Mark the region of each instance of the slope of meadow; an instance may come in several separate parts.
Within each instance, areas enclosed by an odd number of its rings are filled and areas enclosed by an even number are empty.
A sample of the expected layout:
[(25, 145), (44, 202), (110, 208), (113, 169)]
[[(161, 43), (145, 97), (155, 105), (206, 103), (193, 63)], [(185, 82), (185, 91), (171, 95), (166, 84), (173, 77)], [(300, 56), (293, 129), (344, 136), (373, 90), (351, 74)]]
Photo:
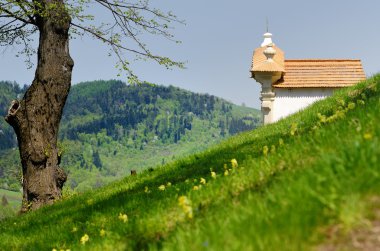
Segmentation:
[(353, 229), (365, 226), (369, 228), (376, 215), (372, 213), (379, 207), (380, 183), (380, 119), (378, 113), (380, 109), (380, 74), (354, 87), (339, 91), (332, 97), (319, 102), (307, 109), (277, 123), (237, 135), (206, 151), (136, 176), (131, 176), (95, 191), (73, 196), (43, 209), (0, 222), (0, 250), (50, 250), (54, 249), (87, 250), (204, 250), (312, 250), (327, 242), (331, 233), (348, 233)]

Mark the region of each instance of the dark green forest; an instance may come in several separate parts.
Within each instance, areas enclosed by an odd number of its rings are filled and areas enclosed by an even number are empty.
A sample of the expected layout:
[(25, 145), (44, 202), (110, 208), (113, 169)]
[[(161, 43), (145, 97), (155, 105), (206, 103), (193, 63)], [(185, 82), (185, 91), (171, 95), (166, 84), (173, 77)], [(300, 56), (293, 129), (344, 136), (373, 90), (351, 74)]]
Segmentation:
[[(61, 137), (73, 140), (77, 140), (80, 133), (93, 134), (105, 129), (108, 136), (120, 141), (131, 136), (137, 145), (146, 143), (154, 136), (164, 143), (177, 143), (186, 132), (191, 130), (194, 117), (211, 122), (216, 122), (223, 136), (255, 128), (259, 121), (259, 116), (236, 116), (232, 112), (232, 104), (224, 100), (208, 94), (197, 94), (171, 86), (167, 87), (149, 84), (133, 85), (127, 85), (120, 81), (94, 81), (74, 86), (69, 96), (64, 112)], [(78, 121), (77, 117), (86, 118)]]
[[(17, 141), (14, 134), (13, 129), (9, 126), (7, 124), (3, 118), (7, 113), (9, 107), (12, 100), (17, 98), (21, 98), (27, 87), (20, 87), (16, 82), (10, 82), (0, 81), (0, 115), (1, 119), (0, 120), (0, 150), (11, 148), (17, 146)], [(1, 168), (0, 170), (0, 176), (1, 174)]]
[[(108, 81), (99, 80), (77, 84), (72, 87), (65, 107), (60, 127), (60, 146), (63, 152), (62, 165), (69, 175), (67, 184), (70, 189), (83, 191), (104, 185), (111, 181), (126, 175), (132, 170), (140, 171), (160, 165), (184, 155), (192, 154), (220, 141), (229, 136), (240, 132), (256, 128), (260, 122), (260, 117), (257, 110), (250, 108), (238, 106), (220, 98), (207, 94), (198, 94), (171, 86), (162, 86), (146, 83), (135, 85), (127, 85), (121, 81), (114, 80)], [(19, 190), (20, 171), (16, 139), (12, 128), (1, 118), (0, 123), (0, 189)], [(15, 83), (2, 81), (0, 85), (0, 117), (4, 116), (12, 99), (22, 96), (26, 89)]]

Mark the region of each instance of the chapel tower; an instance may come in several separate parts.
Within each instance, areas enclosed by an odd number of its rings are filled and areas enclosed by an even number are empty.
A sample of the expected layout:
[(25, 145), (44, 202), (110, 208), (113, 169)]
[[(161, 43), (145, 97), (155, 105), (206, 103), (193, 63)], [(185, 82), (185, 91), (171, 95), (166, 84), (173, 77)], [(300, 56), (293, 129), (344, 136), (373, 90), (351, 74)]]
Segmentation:
[(367, 78), (366, 77), (360, 60), (356, 59), (293, 59), (291, 60), (285, 59), (283, 51), (273, 43), (271, 33), (268, 32), (264, 34), (264, 40), (260, 47), (256, 49), (253, 54), (251, 73), (251, 77), (261, 84), (262, 88), (261, 95), (261, 109), (264, 124), (271, 123), (298, 111), (317, 101), (332, 95), (335, 90), (344, 87), (351, 86)]

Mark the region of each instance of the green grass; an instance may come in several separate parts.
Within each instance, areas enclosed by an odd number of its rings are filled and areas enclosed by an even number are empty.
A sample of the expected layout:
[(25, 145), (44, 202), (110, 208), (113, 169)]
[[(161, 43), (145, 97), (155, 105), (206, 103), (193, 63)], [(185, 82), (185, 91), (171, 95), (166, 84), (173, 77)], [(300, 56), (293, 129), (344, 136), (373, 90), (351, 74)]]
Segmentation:
[[(147, 171), (111, 184), (98, 190), (75, 196), (34, 212), (0, 221), (0, 250), (49, 250), (53, 248), (77, 250), (249, 250), (310, 250), (324, 241), (324, 230), (329, 226), (338, 224), (348, 231), (358, 225), (369, 213), (371, 207), (367, 198), (380, 195), (380, 119), (378, 115), (380, 108), (380, 74), (354, 87), (339, 91), (332, 97), (319, 102), (307, 109), (277, 123), (235, 136), (208, 150), (166, 165), (151, 172)], [(177, 202), (180, 196), (186, 196), (189, 202), (185, 208)], [(200, 178), (206, 179), (207, 183), (198, 190), (192, 189), (200, 184)], [(128, 222), (121, 221), (118, 217), (120, 213), (128, 215)], [(232, 169), (230, 161), (234, 157), (240, 166)], [(83, 246), (80, 240), (86, 233), (90, 240)], [(162, 191), (158, 187), (169, 182), (171, 186)], [(230, 170), (228, 175), (224, 177), (225, 163)], [(193, 218), (183, 210), (192, 208)], [(211, 178), (211, 170), (216, 173), (216, 179)], [(105, 236), (100, 236), (101, 229), (105, 229)]]

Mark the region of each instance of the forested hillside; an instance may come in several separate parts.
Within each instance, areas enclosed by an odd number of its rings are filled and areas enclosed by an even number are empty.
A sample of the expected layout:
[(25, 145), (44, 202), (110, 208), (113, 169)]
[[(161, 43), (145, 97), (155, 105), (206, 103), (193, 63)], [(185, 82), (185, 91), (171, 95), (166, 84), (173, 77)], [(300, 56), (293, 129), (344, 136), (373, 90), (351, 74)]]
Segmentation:
[[(4, 117), (7, 113), (11, 100), (21, 96), (25, 92), (25, 88), (21, 88), (18, 84), (14, 82), (10, 82), (0, 81), (0, 117)], [(7, 125), (4, 119), (0, 119), (0, 150), (10, 148), (16, 146), (17, 142), (15, 136), (11, 127)], [(1, 174), (1, 168), (0, 170), (0, 176)]]
[(136, 148), (151, 140), (158, 140), (164, 143), (177, 143), (185, 135), (187, 130), (191, 131), (194, 118), (209, 121), (214, 128), (219, 128), (222, 136), (234, 134), (238, 132), (255, 128), (259, 121), (258, 114), (249, 108), (250, 113), (238, 115), (232, 112), (233, 104), (211, 95), (194, 93), (171, 86), (167, 87), (149, 84), (133, 85), (128, 86), (120, 81), (96, 81), (75, 85), (72, 89), (64, 113), (61, 131), (63, 138), (75, 140), (79, 138), (80, 133), (92, 134), (105, 130), (107, 135), (116, 140), (132, 139)]
[[(158, 165), (162, 165), (179, 157), (197, 152), (206, 148), (235, 133), (256, 128), (260, 121), (259, 113), (255, 109), (237, 106), (220, 98), (206, 94), (197, 94), (171, 86), (167, 87), (150, 84), (128, 85), (120, 81), (97, 81), (81, 83), (73, 86), (67, 101), (60, 127), (60, 147), (63, 153), (62, 166), (69, 174), (67, 189), (82, 191), (102, 186), (114, 180), (129, 174), (131, 170), (141, 171), (146, 168), (153, 168)], [(19, 181), (21, 177), (18, 152), (15, 148), (17, 144), (13, 129), (1, 118), (0, 127), (0, 188), (17, 191), (20, 187)], [(5, 115), (11, 100), (23, 94), (26, 89), (20, 88), (16, 83), (0, 82), (0, 104), (1, 116)]]

